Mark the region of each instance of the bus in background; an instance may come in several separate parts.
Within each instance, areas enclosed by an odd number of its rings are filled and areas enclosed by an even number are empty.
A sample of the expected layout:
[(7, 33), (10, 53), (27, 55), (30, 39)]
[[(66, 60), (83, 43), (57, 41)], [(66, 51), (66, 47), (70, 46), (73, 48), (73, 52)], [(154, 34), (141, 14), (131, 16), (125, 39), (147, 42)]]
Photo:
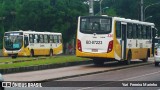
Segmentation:
[(14, 31), (6, 32), (4, 33), (3, 46), (3, 55), (6, 56), (11, 56), (12, 58), (16, 58), (18, 56), (36, 56), (47, 55), (52, 56), (57, 54), (61, 54), (63, 51), (62, 39), (62, 35), (61, 33), (47, 32), (43, 32), (29, 31), (25, 31), (19, 30), (21, 31)]
[(154, 36), (154, 32), (155, 26), (153, 23), (138, 21), (139, 20), (134, 20), (117, 17), (113, 17), (105, 16), (101, 15), (103, 16), (80, 16), (78, 19), (77, 39), (76, 40), (76, 56), (81, 57), (83, 57), (92, 58), (95, 65), (103, 65), (105, 61), (115, 60), (119, 61), (123, 61), (127, 64), (130, 64), (131, 59), (140, 59), (146, 62), (148, 59), (148, 57), (152, 56), (153, 52), (152, 51), (152, 40)]

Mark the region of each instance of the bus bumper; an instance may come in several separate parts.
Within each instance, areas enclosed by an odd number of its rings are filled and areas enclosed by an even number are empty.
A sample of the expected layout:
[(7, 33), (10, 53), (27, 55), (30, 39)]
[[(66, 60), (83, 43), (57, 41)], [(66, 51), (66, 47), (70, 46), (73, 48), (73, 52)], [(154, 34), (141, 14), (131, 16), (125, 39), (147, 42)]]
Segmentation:
[(114, 58), (114, 54), (113, 50), (109, 53), (105, 52), (107, 53), (93, 53), (85, 52), (81, 52), (77, 50), (76, 51), (76, 55), (77, 57), (81, 57), (94, 58)]

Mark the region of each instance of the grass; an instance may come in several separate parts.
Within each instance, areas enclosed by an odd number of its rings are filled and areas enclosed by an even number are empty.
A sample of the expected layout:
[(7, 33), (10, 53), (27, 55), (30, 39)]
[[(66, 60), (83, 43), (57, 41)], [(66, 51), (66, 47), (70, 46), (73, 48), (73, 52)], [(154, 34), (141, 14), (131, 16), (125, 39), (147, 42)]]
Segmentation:
[(35, 59), (31, 57), (26, 58), (28, 57), (22, 57), (14, 59), (13, 59), (10, 57), (3, 57), (1, 58), (0, 59), (0, 63), (9, 62), (18, 61), (22, 60), (20, 61), (31, 59)]
[[(57, 56), (55, 57), (48, 57), (45, 59), (41, 59), (30, 61), (16, 63), (6, 64), (0, 64), (0, 69), (14, 68), (23, 67), (36, 66), (40, 65), (55, 64), (63, 63), (70, 62), (82, 61), (89, 60), (88, 58), (82, 58), (74, 56)], [(7, 61), (19, 60), (34, 59), (32, 58), (21, 58), (23, 57), (15, 59), (7, 58), (0, 59), (1, 62), (6, 60)]]

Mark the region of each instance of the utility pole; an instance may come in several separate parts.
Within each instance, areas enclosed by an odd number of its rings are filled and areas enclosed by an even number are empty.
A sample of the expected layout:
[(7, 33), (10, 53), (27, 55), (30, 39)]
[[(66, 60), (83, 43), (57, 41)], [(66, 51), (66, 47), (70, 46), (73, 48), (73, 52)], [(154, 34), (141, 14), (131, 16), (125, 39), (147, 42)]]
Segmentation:
[(94, 15), (94, 8), (93, 4), (94, 0), (89, 0), (89, 15), (92, 16)]
[(141, 21), (144, 21), (144, 16), (143, 7), (144, 3), (143, 0), (141, 0), (141, 5), (140, 3), (141, 7)]
[(100, 0), (100, 15), (102, 15), (102, 1), (104, 0)]

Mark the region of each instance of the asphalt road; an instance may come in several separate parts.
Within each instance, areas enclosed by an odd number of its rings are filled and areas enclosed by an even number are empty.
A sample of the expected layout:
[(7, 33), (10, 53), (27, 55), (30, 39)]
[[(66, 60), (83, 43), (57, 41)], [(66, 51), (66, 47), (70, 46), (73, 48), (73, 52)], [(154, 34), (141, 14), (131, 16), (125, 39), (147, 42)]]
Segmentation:
[[(85, 76), (72, 78), (60, 80), (58, 81), (74, 81), (73, 82), (73, 87), (72, 88), (67, 87), (65, 88), (57, 88), (57, 90), (160, 90), (160, 87), (129, 87), (107, 87), (107, 84), (112, 84), (113, 86), (120, 83), (116, 82), (117, 83), (112, 82), (105, 82), (107, 81), (121, 81), (121, 83), (126, 83), (125, 81), (130, 81), (128, 82), (129, 84), (133, 81), (160, 81), (160, 67), (156, 67), (152, 64), (150, 65), (148, 65), (136, 67), (125, 69), (113, 71), (97, 74)], [(80, 86), (86, 83), (86, 85), (85, 87), (75, 87), (74, 86), (76, 86), (76, 82), (74, 82), (75, 81), (86, 81), (86, 82), (79, 83), (82, 84), (78, 86)], [(94, 82), (101, 81), (100, 83), (93, 84), (93, 86), (87, 86), (88, 85), (87, 81), (90, 81)], [(52, 84), (56, 82), (52, 81), (50, 82), (45, 82), (46, 85)], [(134, 83), (137, 84), (138, 84), (138, 82)], [(72, 83), (72, 82), (68, 82), (71, 83)], [(160, 84), (159, 82), (157, 83)], [(103, 80), (104, 82), (102, 82)], [(70, 86), (72, 86), (71, 84)]]
[(160, 81), (160, 67), (155, 67), (152, 63), (151, 65), (147, 65), (143, 66), (133, 67), (131, 68), (113, 71), (111, 71), (103, 73), (91, 75), (86, 76), (78, 77), (67, 79), (59, 80), (62, 81)]
[[(5, 90), (160, 90), (160, 87), (126, 87), (120, 86), (122, 87), (113, 87), (117, 85), (117, 83), (119, 84), (126, 83), (125, 81), (129, 81), (129, 82), (126, 82), (130, 84), (130, 82), (134, 81), (160, 81), (160, 67), (155, 67), (154, 64), (149, 64), (151, 65), (146, 65), (142, 66), (127, 68), (128, 69), (123, 69), (112, 71), (95, 74), (83, 76), (70, 78), (66, 79), (58, 80), (59, 83), (60, 80), (60, 84), (57, 86), (55, 86), (54, 85), (56, 84), (54, 83), (58, 83), (54, 81), (42, 82), (42, 85), (49, 86), (48, 87), (44, 88), (25, 88), (21, 89), (17, 88), (9, 88)], [(116, 66), (119, 64), (117, 63), (109, 65), (108, 64), (102, 67)], [(105, 86), (108, 85), (112, 85), (112, 87), (110, 87)], [(55, 87), (49, 87), (50, 85)], [(117, 81), (116, 83), (112, 81)], [(112, 82), (107, 82), (107, 81), (111, 81)], [(92, 65), (89, 67), (93, 67)], [(137, 84), (137, 83), (138, 82), (134, 83)], [(99, 81), (101, 82), (96, 82)], [(94, 84), (89, 84), (92, 83)], [(77, 82), (78, 81), (80, 82)], [(95, 82), (97, 83), (94, 83)]]

